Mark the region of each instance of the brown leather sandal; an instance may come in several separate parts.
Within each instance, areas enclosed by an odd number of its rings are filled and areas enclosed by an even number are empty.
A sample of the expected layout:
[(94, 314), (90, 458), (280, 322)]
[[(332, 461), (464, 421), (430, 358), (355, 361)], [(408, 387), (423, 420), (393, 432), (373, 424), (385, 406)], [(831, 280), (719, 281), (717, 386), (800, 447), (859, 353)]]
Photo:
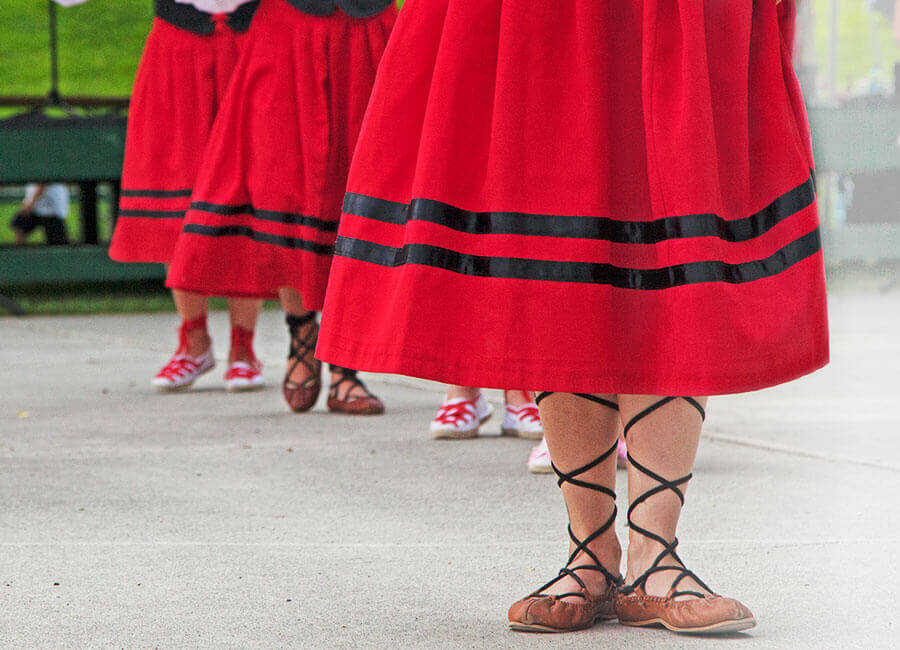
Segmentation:
[[(523, 632), (535, 632), (556, 633), (576, 631), (589, 628), (599, 621), (615, 619), (614, 603), (618, 587), (623, 583), (622, 577), (609, 571), (588, 546), (614, 525), (618, 509), (614, 504), (612, 514), (603, 525), (583, 540), (579, 540), (569, 524), (567, 533), (575, 546), (566, 565), (556, 577), (525, 598), (513, 604), (509, 610), (508, 617), (510, 629)], [(591, 462), (568, 473), (560, 471), (555, 464), (550, 463), (558, 478), (558, 486), (567, 483), (604, 494), (615, 500), (615, 492), (606, 486), (585, 481), (577, 477), (600, 464), (617, 452), (618, 439), (610, 449)], [(577, 571), (598, 571), (605, 577), (607, 586), (603, 593), (592, 594)], [(564, 577), (571, 577), (578, 585), (577, 591), (553, 595), (542, 593)], [(582, 394), (578, 396), (618, 410), (617, 404), (591, 395)], [(592, 560), (593, 564), (570, 565), (581, 552)], [(536, 401), (540, 402), (551, 393), (541, 393)], [(563, 600), (574, 596), (578, 601)]]
[[(635, 524), (632, 518), (634, 510), (646, 500), (658, 494), (668, 491), (674, 492), (683, 505), (684, 495), (680, 487), (692, 478), (692, 474), (670, 481), (634, 460), (629, 450), (628, 459), (633, 468), (656, 481), (659, 485), (636, 497), (630, 505), (628, 512), (628, 524), (630, 529), (657, 542), (663, 547), (649, 568), (632, 583), (620, 588), (615, 600), (615, 612), (621, 624), (629, 626), (661, 626), (678, 633), (703, 634), (734, 633), (754, 627), (756, 623), (752, 613), (739, 601), (717, 595), (695, 574), (686, 568), (677, 553), (678, 539), (670, 541)], [(650, 576), (661, 571), (679, 571), (665, 597), (650, 596), (646, 592), (646, 583)], [(697, 401), (691, 398), (665, 397), (630, 419), (624, 430), (625, 438), (637, 422), (659, 408), (677, 399), (682, 399), (699, 411), (701, 418), (705, 418), (705, 411)], [(686, 578), (690, 578), (708, 592), (706, 594), (691, 590), (679, 590), (678, 585)], [(684, 596), (694, 596), (690, 600), (677, 600)], [(672, 560), (662, 564), (667, 556)]]
[[(385, 413), (385, 405), (378, 397), (371, 393), (362, 381), (358, 378), (356, 370), (330, 365), (330, 371), (340, 374), (340, 378), (330, 386), (327, 404), (328, 409), (333, 412), (352, 415), (379, 415)], [(366, 396), (354, 396), (350, 394), (357, 386), (366, 392)], [(339, 398), (343, 385), (350, 384), (343, 392), (344, 398)]]
[[(318, 335), (318, 326), (315, 312), (310, 312), (303, 316), (297, 316), (290, 314), (286, 314), (286, 321), (290, 335), (290, 344), (287, 368), (282, 388), (284, 398), (291, 410), (298, 413), (308, 411), (315, 405), (322, 387), (321, 374), (322, 363), (313, 357)], [(290, 377), (296, 367), (301, 364), (306, 367), (310, 374), (304, 381), (299, 383), (291, 381)], [(306, 328), (305, 334), (301, 331)]]

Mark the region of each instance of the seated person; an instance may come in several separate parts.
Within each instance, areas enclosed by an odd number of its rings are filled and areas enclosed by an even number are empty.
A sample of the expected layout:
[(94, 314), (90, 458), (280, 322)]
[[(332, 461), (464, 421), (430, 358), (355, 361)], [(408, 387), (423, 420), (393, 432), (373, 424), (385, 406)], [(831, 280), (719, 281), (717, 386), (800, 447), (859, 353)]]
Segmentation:
[(62, 245), (69, 244), (65, 222), (69, 209), (69, 192), (67, 186), (61, 183), (51, 183), (49, 184), (27, 184), (26, 189), (26, 195), (20, 209), (14, 216), (10, 224), (14, 232), (16, 244), (24, 244), (29, 233), (39, 227), (44, 229), (46, 245)]

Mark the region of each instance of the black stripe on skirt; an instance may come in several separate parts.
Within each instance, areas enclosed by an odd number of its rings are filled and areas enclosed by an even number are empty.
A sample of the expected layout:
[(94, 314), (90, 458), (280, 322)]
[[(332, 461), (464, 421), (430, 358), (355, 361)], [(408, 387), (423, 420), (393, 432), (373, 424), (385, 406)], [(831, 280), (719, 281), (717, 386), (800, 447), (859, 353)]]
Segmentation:
[(631, 244), (654, 244), (668, 240), (701, 237), (715, 237), (728, 242), (743, 242), (762, 236), (779, 223), (813, 204), (816, 198), (814, 178), (811, 174), (809, 179), (776, 199), (762, 210), (744, 219), (727, 220), (715, 214), (698, 214), (660, 218), (652, 221), (625, 221), (603, 217), (546, 215), (514, 212), (473, 212), (431, 199), (414, 199), (409, 205), (384, 200), (360, 194), (348, 193), (345, 197), (342, 212), (388, 223), (402, 225), (417, 220), (435, 223), (463, 233), (474, 234), (515, 235), (589, 239)]
[(337, 221), (328, 221), (297, 213), (283, 212), (259, 209), (249, 204), (237, 205), (225, 205), (199, 201), (191, 203), (190, 209), (223, 216), (248, 215), (257, 219), (292, 225), (297, 225), (311, 227), (324, 232), (336, 232), (339, 225)]
[(397, 267), (409, 264), (428, 266), (470, 276), (541, 281), (597, 284), (636, 290), (661, 290), (691, 284), (718, 282), (737, 284), (749, 282), (776, 275), (818, 252), (821, 248), (820, 234), (817, 228), (788, 244), (767, 258), (734, 264), (718, 261), (699, 261), (652, 269), (624, 268), (605, 263), (580, 262), (475, 256), (427, 244), (408, 244), (399, 249), (367, 241), (339, 236), (335, 246), (335, 255), (388, 267)]
[(189, 223), (182, 228), (184, 233), (210, 237), (244, 237), (256, 242), (297, 250), (301, 250), (324, 256), (329, 256), (333, 254), (334, 250), (332, 246), (294, 237), (290, 237), (261, 232), (247, 226), (234, 225), (230, 226), (211, 226)]

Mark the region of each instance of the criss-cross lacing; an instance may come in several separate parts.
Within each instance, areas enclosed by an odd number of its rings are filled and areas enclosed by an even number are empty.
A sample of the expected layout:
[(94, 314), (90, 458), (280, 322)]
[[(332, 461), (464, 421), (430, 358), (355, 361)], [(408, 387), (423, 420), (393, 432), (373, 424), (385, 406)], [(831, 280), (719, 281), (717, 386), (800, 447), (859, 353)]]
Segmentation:
[[(290, 340), (287, 371), (285, 377), (284, 383), (286, 387), (291, 388), (303, 387), (308, 388), (314, 387), (316, 383), (321, 381), (321, 362), (313, 357), (311, 360), (307, 358), (315, 349), (317, 341), (318, 328), (315, 322), (316, 312), (309, 312), (301, 317), (286, 313), (286, 322), (289, 330)], [(300, 364), (309, 371), (309, 376), (298, 384), (290, 379), (294, 371)], [(306, 326), (312, 324), (304, 335), (300, 331)]]
[[(359, 379), (357, 370), (329, 364), (329, 368), (331, 372), (340, 375), (336, 382), (331, 383), (329, 393), (332, 398), (337, 399), (348, 400), (374, 398), (378, 398), (371, 393), (361, 379)], [(356, 395), (350, 395), (355, 388), (359, 388), (366, 393), (364, 396)], [(344, 398), (339, 398), (341, 386), (350, 383), (349, 387), (344, 392)]]
[[(630, 529), (660, 544), (663, 548), (652, 563), (650, 567), (630, 584), (620, 586), (620, 593), (629, 594), (640, 588), (646, 592), (646, 582), (653, 574), (664, 571), (679, 571), (678, 575), (671, 584), (669, 597), (673, 599), (683, 596), (693, 596), (704, 598), (705, 594), (690, 590), (677, 590), (678, 585), (686, 578), (690, 578), (711, 594), (712, 590), (694, 573), (685, 567), (683, 562), (677, 553), (678, 539), (674, 539), (670, 542), (659, 535), (636, 524), (633, 520), (633, 514), (636, 508), (650, 498), (665, 491), (672, 491), (683, 506), (684, 494), (680, 487), (692, 479), (692, 473), (674, 480), (667, 479), (654, 472), (635, 460), (629, 449), (627, 456), (631, 467), (660, 484), (636, 497), (630, 505), (627, 514), (628, 525)], [(678, 399), (684, 400), (699, 412), (701, 419), (705, 419), (705, 410), (695, 399), (688, 397), (665, 397), (645, 409), (630, 419), (623, 430), (626, 440), (629, 432), (636, 424), (660, 408)], [(677, 564), (660, 564), (666, 556), (671, 556)]]
[[(561, 487), (565, 483), (605, 494), (613, 499), (613, 511), (604, 524), (582, 540), (575, 535), (569, 522), (568, 533), (571, 541), (575, 546), (568, 559), (565, 567), (561, 569), (558, 575), (535, 591), (529, 597), (547, 597), (543, 592), (567, 576), (572, 578), (585, 592), (591, 593), (584, 581), (577, 575), (576, 571), (600, 571), (610, 585), (620, 586), (624, 583), (622, 577), (609, 571), (588, 546), (607, 531), (614, 525), (617, 514), (615, 503), (616, 493), (609, 487), (576, 478), (601, 464), (617, 451), (618, 440), (609, 449), (592, 461), (572, 471), (562, 472), (551, 459), (551, 466), (558, 478), (557, 484)], [(577, 396), (618, 411), (618, 405), (614, 402), (589, 394), (574, 394)], [(570, 566), (582, 551), (595, 563)], [(569, 592), (551, 596), (558, 600), (567, 597), (578, 597), (586, 600), (587, 596), (581, 592)], [(544, 392), (538, 395), (535, 402), (539, 403), (554, 393)]]

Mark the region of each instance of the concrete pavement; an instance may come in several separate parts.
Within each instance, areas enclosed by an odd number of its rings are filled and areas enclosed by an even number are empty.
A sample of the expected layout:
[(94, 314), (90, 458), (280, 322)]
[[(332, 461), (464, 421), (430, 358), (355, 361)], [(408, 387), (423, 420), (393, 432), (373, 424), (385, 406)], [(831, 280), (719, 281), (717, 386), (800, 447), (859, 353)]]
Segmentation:
[[(278, 312), (265, 312), (257, 338), (271, 387), (263, 392), (232, 396), (222, 391), (222, 364), (188, 393), (162, 396), (149, 389), (149, 378), (171, 351), (175, 321), (171, 315), (0, 319), (0, 647), (374, 647), (482, 648), (657, 647), (815, 648), (895, 647), (900, 626), (894, 614), (900, 599), (900, 382), (898, 378), (900, 293), (866, 290), (832, 294), (833, 363), (825, 371), (787, 386), (713, 401), (680, 533), (684, 558), (716, 591), (742, 599), (756, 614), (760, 626), (739, 638), (718, 640), (678, 637), (660, 630), (629, 630), (612, 623), (566, 636), (529, 636), (506, 631), (507, 606), (556, 573), (566, 557), (565, 514), (554, 480), (524, 471), (531, 443), (492, 436), (469, 442), (431, 442), (426, 427), (440, 399), (439, 385), (396, 377), (371, 376), (370, 383), (389, 405), (383, 418), (357, 419), (316, 412), (298, 417), (285, 411), (278, 388), (287, 341)], [(226, 353), (225, 314), (211, 317), (218, 354)]]

